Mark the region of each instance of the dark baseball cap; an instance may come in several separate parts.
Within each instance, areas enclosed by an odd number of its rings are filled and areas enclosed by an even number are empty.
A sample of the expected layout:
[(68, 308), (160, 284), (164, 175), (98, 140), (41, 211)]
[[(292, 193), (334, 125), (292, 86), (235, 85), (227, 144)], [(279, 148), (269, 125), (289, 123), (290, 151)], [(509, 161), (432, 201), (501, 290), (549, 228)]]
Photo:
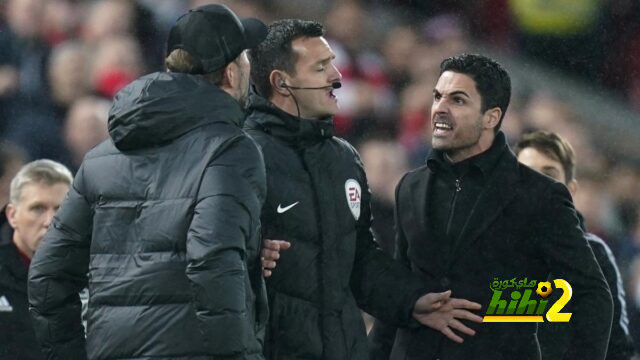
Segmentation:
[(203, 64), (202, 73), (210, 73), (222, 68), (235, 59), (243, 50), (254, 48), (264, 40), (268, 32), (266, 25), (258, 19), (253, 18), (239, 19), (227, 6), (214, 4), (198, 7), (181, 16), (171, 30), (169, 36), (167, 44), (167, 55), (176, 49), (183, 49)]

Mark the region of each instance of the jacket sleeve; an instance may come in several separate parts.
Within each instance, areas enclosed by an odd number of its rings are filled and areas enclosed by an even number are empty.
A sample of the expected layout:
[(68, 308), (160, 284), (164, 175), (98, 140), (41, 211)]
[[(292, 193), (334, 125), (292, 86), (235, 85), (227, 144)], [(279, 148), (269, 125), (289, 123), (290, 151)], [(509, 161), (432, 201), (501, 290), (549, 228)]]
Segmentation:
[(191, 284), (194, 304), (201, 331), (207, 341), (206, 346), (212, 355), (228, 358), (240, 357), (255, 339), (250, 313), (247, 308), (247, 299), (251, 290), (246, 265), (247, 249), (246, 244), (258, 227), (261, 208), (266, 187), (265, 171), (262, 156), (254, 142), (245, 136), (239, 136), (223, 152), (212, 161), (203, 174), (192, 221), (187, 236), (187, 265), (186, 274)]
[(86, 359), (85, 335), (81, 320), (81, 306), (79, 292), (86, 286), (93, 213), (91, 206), (83, 194), (83, 169), (80, 168), (72, 186), (31, 262), (28, 286), (30, 310), (37, 339), (48, 359)]
[(613, 317), (610, 340), (606, 358), (608, 360), (627, 360), (632, 358), (634, 354), (634, 347), (628, 331), (629, 322), (625, 297), (625, 293), (622, 282), (622, 279), (612, 252), (603, 240), (592, 234), (586, 234), (587, 238), (611, 292), (613, 303)]
[(613, 308), (611, 295), (609, 288), (580, 227), (569, 193), (562, 184), (552, 183), (549, 189), (548, 196), (544, 197), (540, 203), (542, 207), (539, 211), (540, 216), (536, 225), (536, 244), (542, 250), (541, 255), (556, 279), (564, 279), (570, 284), (573, 294), (570, 300), (572, 304), (571, 329), (569, 349), (565, 355), (565, 359), (604, 359), (606, 352), (611, 327)]
[(370, 206), (370, 194), (363, 169), (357, 158), (364, 185), (362, 192), (360, 217), (356, 223), (357, 239), (356, 250), (351, 280), (351, 289), (360, 308), (377, 318), (398, 326), (407, 326), (412, 319), (412, 312), (418, 298), (428, 292), (424, 287), (421, 281), (406, 267), (396, 262), (381, 250), (375, 242), (370, 228), (372, 220)]

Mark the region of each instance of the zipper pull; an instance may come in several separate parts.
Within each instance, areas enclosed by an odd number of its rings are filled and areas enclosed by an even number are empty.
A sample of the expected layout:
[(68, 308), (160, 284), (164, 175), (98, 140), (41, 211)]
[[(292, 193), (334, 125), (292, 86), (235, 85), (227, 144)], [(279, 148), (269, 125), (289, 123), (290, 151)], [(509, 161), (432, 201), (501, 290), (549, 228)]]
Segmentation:
[(455, 180), (456, 192), (460, 192), (461, 190), (460, 180), (458, 179)]

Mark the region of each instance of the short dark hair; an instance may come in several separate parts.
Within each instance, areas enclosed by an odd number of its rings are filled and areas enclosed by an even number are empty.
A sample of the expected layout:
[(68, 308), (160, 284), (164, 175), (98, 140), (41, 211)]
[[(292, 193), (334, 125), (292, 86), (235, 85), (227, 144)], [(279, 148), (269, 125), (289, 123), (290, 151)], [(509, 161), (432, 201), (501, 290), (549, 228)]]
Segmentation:
[(515, 148), (516, 155), (526, 148), (533, 148), (548, 157), (560, 163), (565, 173), (565, 180), (567, 184), (574, 179), (575, 175), (576, 159), (574, 151), (570, 143), (557, 134), (552, 132), (544, 131), (537, 131), (525, 134)]
[(467, 75), (472, 78), (481, 97), (481, 110), (483, 113), (489, 109), (499, 107), (502, 112), (498, 125), (494, 128), (496, 133), (499, 130), (510, 102), (511, 90), (511, 81), (509, 76), (505, 69), (497, 62), (485, 56), (476, 54), (462, 54), (462, 55), (451, 57), (443, 60), (440, 66), (440, 75), (446, 71), (450, 71)]
[(269, 26), (269, 31), (266, 38), (257, 48), (251, 49), (249, 53), (251, 64), (251, 79), (259, 93), (266, 98), (270, 98), (272, 94), (271, 85), (269, 79), (270, 73), (276, 69), (285, 71), (295, 76), (295, 66), (297, 59), (297, 55), (292, 48), (292, 42), (298, 38), (303, 37), (319, 37), (324, 35), (324, 28), (320, 23), (313, 21), (309, 21), (297, 19), (284, 19), (276, 21)]

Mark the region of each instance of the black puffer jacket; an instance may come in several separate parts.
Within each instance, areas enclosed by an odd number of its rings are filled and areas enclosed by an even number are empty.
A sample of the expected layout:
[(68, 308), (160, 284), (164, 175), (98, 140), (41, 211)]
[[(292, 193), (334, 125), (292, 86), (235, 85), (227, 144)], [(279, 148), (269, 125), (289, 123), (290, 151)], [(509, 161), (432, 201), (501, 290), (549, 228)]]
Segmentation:
[(283, 239), (292, 242), (291, 248), (283, 252), (272, 275), (267, 282), (271, 314), (264, 350), (268, 359), (306, 359), (347, 360), (368, 359), (366, 336), (363, 321), (358, 307), (376, 316), (400, 325), (408, 324), (417, 297), (426, 292), (409, 271), (400, 267), (378, 249), (371, 234), (370, 196), (364, 171), (357, 152), (345, 141), (332, 136), (332, 120), (302, 120), (283, 112), (261, 97), (253, 96), (245, 128), (260, 145), (264, 155), (267, 169), (267, 196), (262, 213), (263, 237), (271, 239)]
[(260, 359), (262, 348), (257, 336), (262, 333), (267, 315), (265, 290), (259, 262), (259, 214), (265, 194), (264, 164), (257, 146), (239, 127), (244, 116), (237, 102), (218, 88), (194, 76), (169, 73), (155, 73), (143, 77), (123, 89), (117, 96), (109, 117), (110, 139), (88, 153), (75, 179), (74, 184), (35, 256), (29, 274), (29, 298), (38, 338), (50, 358), (66, 359), (84, 358), (84, 338), (80, 322), (80, 305), (76, 293), (84, 284), (88, 269), (90, 294), (86, 351), (90, 359), (141, 359), (160, 358), (183, 359)]

